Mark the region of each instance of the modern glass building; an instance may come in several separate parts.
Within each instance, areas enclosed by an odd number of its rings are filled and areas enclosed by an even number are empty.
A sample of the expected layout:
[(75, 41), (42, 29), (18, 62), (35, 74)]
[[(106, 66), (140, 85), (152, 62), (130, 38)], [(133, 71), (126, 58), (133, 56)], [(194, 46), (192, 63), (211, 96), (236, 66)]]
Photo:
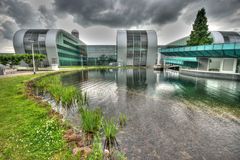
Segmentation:
[(109, 63), (114, 62), (118, 61), (117, 60), (116, 45), (87, 45), (88, 65), (109, 65)]
[(76, 37), (69, 33), (63, 30), (59, 29), (23, 29), (16, 32), (13, 39), (13, 44), (15, 51), (15, 53), (20, 54), (26, 53), (31, 54), (32, 52), (32, 43), (33, 45), (33, 49), (34, 53), (39, 53), (44, 54), (47, 56), (47, 60), (44, 65), (49, 65), (66, 66), (85, 65), (87, 62), (87, 48), (85, 43), (84, 43)]
[(187, 40), (190, 37), (185, 37), (174, 42), (170, 43), (163, 48), (159, 48), (159, 54), (162, 54), (161, 58), (163, 62), (167, 63), (171, 62), (169, 58), (177, 60), (181, 60), (181, 57), (193, 57), (197, 58), (197, 64), (194, 70), (205, 71), (211, 71), (212, 75), (213, 72), (224, 73), (229, 73), (233, 74), (236, 73), (240, 73), (240, 34), (237, 32), (216, 31), (211, 33), (211, 37), (213, 38), (213, 44), (206, 45), (192, 46), (187, 46)]
[(152, 66), (154, 65), (156, 61), (156, 57), (158, 52), (157, 47), (157, 35), (155, 31), (151, 30), (119, 30), (117, 33), (117, 55), (118, 55), (117, 59), (118, 63), (120, 63), (125, 66), (125, 65), (140, 66)]

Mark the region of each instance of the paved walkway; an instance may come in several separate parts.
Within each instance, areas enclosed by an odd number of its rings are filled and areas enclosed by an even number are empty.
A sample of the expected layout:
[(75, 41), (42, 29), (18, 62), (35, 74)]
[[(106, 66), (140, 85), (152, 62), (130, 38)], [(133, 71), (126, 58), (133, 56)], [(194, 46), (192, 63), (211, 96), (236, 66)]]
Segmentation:
[[(26, 75), (30, 75), (34, 73), (31, 71), (17, 71), (17, 72), (10, 74), (4, 75), (0, 75), (0, 78), (8, 77), (21, 76)], [(36, 74), (44, 73), (51, 72), (56, 72), (54, 71), (37, 71)]]

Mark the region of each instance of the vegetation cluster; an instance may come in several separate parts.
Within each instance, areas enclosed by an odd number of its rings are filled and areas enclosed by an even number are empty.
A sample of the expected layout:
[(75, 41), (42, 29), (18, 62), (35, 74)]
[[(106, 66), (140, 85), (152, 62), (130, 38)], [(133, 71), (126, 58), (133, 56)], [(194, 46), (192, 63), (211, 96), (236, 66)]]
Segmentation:
[[(19, 65), (21, 61), (23, 61), (30, 66), (32, 66), (32, 54), (1, 54), (0, 57), (0, 64), (7, 65), (7, 64), (10, 65), (11, 68), (13, 68), (13, 66)], [(36, 67), (38, 67), (42, 61), (46, 58), (46, 55), (42, 54), (34, 54), (34, 56)]]
[[(78, 143), (81, 147), (77, 146), (75, 150), (81, 156), (79, 157), (84, 157), (91, 160), (110, 159), (115, 159), (116, 155), (121, 155), (119, 159), (126, 159), (126, 156), (120, 151), (120, 147), (117, 141), (116, 137), (119, 130), (119, 126), (122, 127), (126, 125), (127, 118), (125, 114), (120, 114), (118, 122), (113, 118), (109, 119), (105, 119), (102, 112), (100, 108), (90, 109), (87, 102), (87, 98), (86, 94), (81, 91), (77, 90), (74, 86), (64, 86), (61, 81), (61, 76), (57, 74), (57, 75), (46, 76), (36, 80), (35, 85), (36, 89), (43, 94), (49, 93), (54, 99), (58, 105), (63, 105), (61, 106), (67, 109), (74, 107), (78, 107), (81, 121), (81, 129), (83, 133), (79, 138), (78, 135), (73, 136), (78, 139)], [(101, 141), (101, 137), (105, 137), (104, 146), (103, 146)], [(91, 152), (86, 151), (86, 148), (90, 148)], [(75, 133), (71, 133), (71, 137)], [(88, 152), (87, 155), (83, 152)]]

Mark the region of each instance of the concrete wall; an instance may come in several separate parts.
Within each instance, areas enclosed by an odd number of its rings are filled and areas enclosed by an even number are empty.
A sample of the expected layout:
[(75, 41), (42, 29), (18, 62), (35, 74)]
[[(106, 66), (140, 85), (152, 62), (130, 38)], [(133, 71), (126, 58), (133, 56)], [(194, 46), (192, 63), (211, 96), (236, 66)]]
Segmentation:
[(200, 70), (207, 71), (208, 69), (208, 58), (198, 58), (198, 62), (199, 62), (198, 66), (198, 70)]
[(14, 35), (13, 39), (13, 43), (14, 49), (16, 54), (24, 54), (25, 52), (24, 44), (23, 40), (24, 42), (24, 37), (25, 33), (29, 30), (25, 29), (24, 29), (17, 31)]
[(149, 30), (151, 31), (147, 31), (148, 43), (147, 59), (147, 61), (146, 65), (149, 66), (154, 66), (157, 58), (158, 50), (158, 46), (157, 35), (155, 31)]
[(117, 57), (118, 57), (117, 59), (118, 63), (119, 63), (125, 66), (126, 65), (127, 49), (127, 34), (126, 30), (121, 30), (117, 31)]
[(180, 74), (185, 75), (199, 77), (209, 78), (220, 79), (238, 80), (240, 80), (240, 74), (232, 73), (234, 74), (229, 73), (213, 72), (203, 71), (189, 70), (181, 69), (180, 72)]
[(223, 72), (236, 73), (237, 65), (237, 58), (223, 58), (222, 61), (221, 65), (221, 69), (220, 72)]
[(209, 58), (208, 70), (211, 71), (220, 71), (221, 68), (222, 58)]
[(45, 45), (46, 45), (47, 56), (49, 63), (50, 67), (52, 65), (59, 65), (59, 59), (57, 50), (57, 46), (56, 41), (57, 35), (59, 32), (60, 31), (56, 29), (52, 29), (47, 32)]

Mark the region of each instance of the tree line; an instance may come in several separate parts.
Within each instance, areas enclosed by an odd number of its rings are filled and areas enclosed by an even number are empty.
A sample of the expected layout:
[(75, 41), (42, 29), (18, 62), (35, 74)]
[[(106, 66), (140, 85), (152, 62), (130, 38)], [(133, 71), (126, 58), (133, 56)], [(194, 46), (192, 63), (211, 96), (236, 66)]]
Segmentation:
[[(34, 65), (32, 63), (32, 54), (13, 54), (9, 55), (3, 54), (5, 55), (0, 55), (0, 64), (6, 65), (10, 65), (10, 69), (11, 68), (16, 65), (19, 65), (21, 61), (23, 61), (30, 66)], [(36, 67), (38, 67), (42, 61), (46, 58), (46, 55), (42, 54), (34, 54), (35, 63)]]

